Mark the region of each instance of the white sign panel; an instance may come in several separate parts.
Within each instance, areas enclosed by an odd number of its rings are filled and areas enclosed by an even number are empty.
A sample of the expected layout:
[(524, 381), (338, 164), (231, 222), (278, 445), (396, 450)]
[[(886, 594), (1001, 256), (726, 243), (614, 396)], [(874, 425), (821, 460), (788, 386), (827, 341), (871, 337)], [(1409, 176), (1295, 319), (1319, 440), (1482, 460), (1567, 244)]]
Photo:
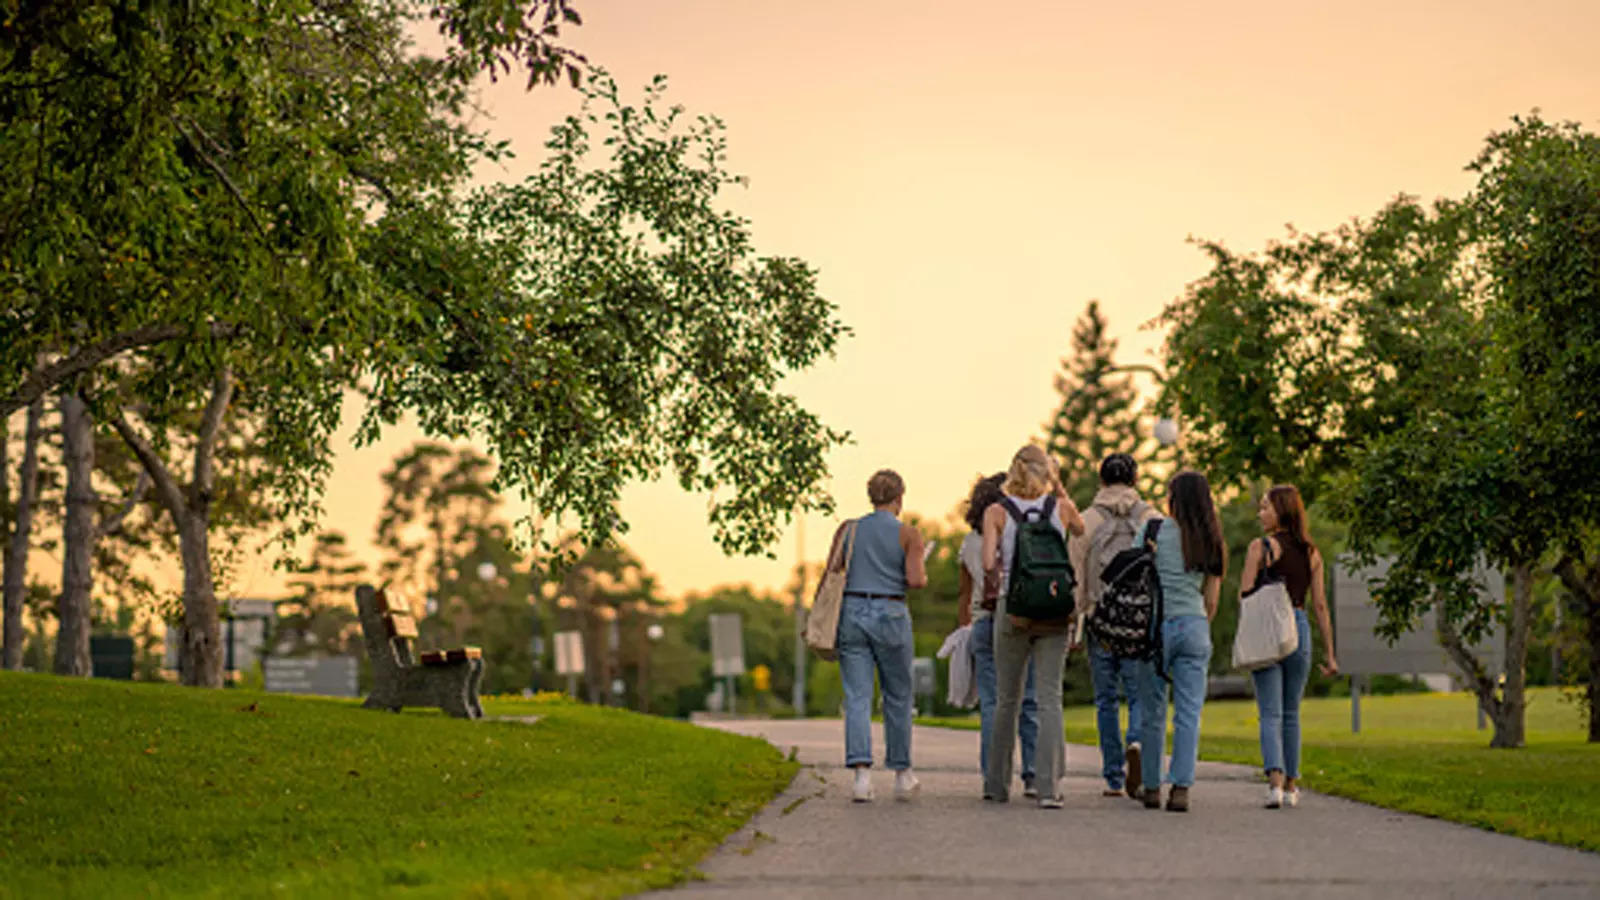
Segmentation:
[(277, 692), (345, 697), (358, 697), (358, 660), (352, 656), (328, 657), (267, 657), (263, 662), (264, 688), (270, 692)]
[(560, 675), (582, 675), (585, 671), (585, 659), (581, 632), (574, 630), (554, 633), (556, 673)]
[[(1341, 671), (1351, 675), (1444, 673), (1458, 670), (1438, 642), (1434, 613), (1430, 609), (1413, 630), (1403, 634), (1392, 645), (1375, 631), (1380, 616), (1368, 584), (1387, 573), (1388, 562), (1380, 562), (1369, 568), (1357, 570), (1343, 565), (1335, 565), (1333, 591), (1336, 649)], [(1472, 651), (1491, 673), (1503, 671), (1504, 651), (1503, 628), (1497, 625)], [(1502, 573), (1482, 571), (1476, 577), (1495, 601), (1503, 603), (1506, 595), (1506, 580)]]
[(709, 621), (713, 662), (713, 676), (718, 677), (742, 675), (746, 671), (742, 635), (742, 622), (739, 613), (710, 614)]

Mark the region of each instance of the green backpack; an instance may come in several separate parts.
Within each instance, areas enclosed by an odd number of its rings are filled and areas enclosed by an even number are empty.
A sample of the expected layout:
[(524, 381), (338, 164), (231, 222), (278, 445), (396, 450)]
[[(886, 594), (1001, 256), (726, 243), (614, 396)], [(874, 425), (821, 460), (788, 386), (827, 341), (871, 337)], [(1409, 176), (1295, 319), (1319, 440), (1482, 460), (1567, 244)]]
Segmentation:
[(1052, 523), (1056, 497), (1049, 495), (1040, 509), (1024, 512), (1008, 497), (1001, 501), (1007, 512), (1016, 522), (1015, 540), (1006, 596), (1007, 615), (1039, 620), (1062, 620), (1074, 614), (1076, 579), (1069, 559), (1065, 537)]

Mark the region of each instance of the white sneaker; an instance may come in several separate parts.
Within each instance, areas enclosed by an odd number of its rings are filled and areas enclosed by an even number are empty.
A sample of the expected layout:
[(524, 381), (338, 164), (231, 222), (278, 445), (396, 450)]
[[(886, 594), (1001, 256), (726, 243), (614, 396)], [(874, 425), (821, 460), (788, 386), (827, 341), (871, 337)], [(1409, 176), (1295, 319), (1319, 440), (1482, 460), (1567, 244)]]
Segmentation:
[(1273, 786), (1269, 785), (1267, 789), (1267, 799), (1265, 804), (1265, 808), (1270, 809), (1278, 809), (1283, 805), (1284, 799), (1284, 793), (1281, 787)]
[(1059, 809), (1063, 808), (1064, 802), (1061, 796), (1057, 795), (1055, 796), (1041, 798), (1038, 802), (1039, 807), (1043, 809)]
[(920, 783), (909, 768), (896, 773), (894, 788), (894, 796), (896, 800), (909, 801), (920, 791)]
[(870, 776), (870, 769), (858, 766), (855, 770), (855, 780), (853, 792), (853, 802), (862, 803), (871, 802), (874, 798), (874, 794)]
[(1296, 808), (1300, 798), (1300, 790), (1296, 787), (1285, 793), (1283, 797), (1285, 805), (1290, 808)]

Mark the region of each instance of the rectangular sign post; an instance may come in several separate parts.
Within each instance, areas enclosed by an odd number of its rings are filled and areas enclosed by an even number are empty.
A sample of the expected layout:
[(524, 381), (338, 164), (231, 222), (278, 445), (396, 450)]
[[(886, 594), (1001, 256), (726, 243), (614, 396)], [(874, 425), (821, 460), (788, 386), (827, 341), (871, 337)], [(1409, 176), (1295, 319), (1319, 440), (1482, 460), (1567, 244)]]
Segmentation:
[[(1341, 671), (1351, 677), (1352, 732), (1360, 731), (1360, 693), (1367, 684), (1365, 676), (1377, 674), (1412, 675), (1451, 672), (1456, 668), (1439, 642), (1434, 610), (1426, 611), (1413, 629), (1401, 635), (1392, 645), (1375, 631), (1380, 620), (1371, 585), (1386, 576), (1390, 563), (1381, 561), (1362, 570), (1342, 563), (1335, 565), (1331, 600), (1334, 614), (1335, 643)], [(1490, 673), (1498, 673), (1504, 670), (1503, 627), (1497, 626), (1471, 649)], [(1474, 575), (1485, 595), (1504, 601), (1507, 583), (1504, 574), (1481, 569)], [(1483, 713), (1479, 706), (1480, 727)]]
[(263, 678), (265, 691), (343, 697), (358, 696), (358, 661), (355, 656), (341, 655), (329, 657), (267, 657), (263, 662)]
[(581, 631), (571, 630), (554, 633), (556, 673), (567, 677), (567, 693), (576, 700), (576, 685), (577, 677), (585, 672), (585, 659)]
[(708, 622), (710, 629), (713, 676), (726, 679), (728, 704), (730, 713), (737, 713), (737, 699), (735, 678), (746, 671), (742, 635), (742, 621), (739, 613), (710, 614)]

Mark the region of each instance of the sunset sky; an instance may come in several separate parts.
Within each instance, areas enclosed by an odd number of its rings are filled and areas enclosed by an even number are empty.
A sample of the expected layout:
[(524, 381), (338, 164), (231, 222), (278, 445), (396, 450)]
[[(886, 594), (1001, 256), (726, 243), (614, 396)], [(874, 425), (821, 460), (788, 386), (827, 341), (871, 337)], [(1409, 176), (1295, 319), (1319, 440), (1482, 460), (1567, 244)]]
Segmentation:
[[(962, 499), (976, 473), (1002, 468), (1018, 445), (1037, 434), (1057, 403), (1050, 380), (1069, 344), (1070, 327), (1092, 298), (1102, 300), (1126, 362), (1152, 362), (1160, 334), (1143, 327), (1205, 267), (1190, 235), (1256, 249), (1285, 229), (1323, 230), (1371, 213), (1397, 193), (1460, 196), (1473, 181), (1463, 169), (1488, 133), (1536, 106), (1548, 117), (1600, 125), (1600, 4), (1590, 0), (1502, 2), (1016, 2), (693, 0), (578, 0), (585, 24), (564, 37), (633, 94), (656, 72), (670, 76), (669, 100), (727, 121), (732, 168), (749, 176), (749, 188), (728, 197), (729, 206), (751, 218), (761, 252), (803, 257), (820, 270), (820, 286), (854, 332), (836, 358), (789, 382), (802, 402), (854, 438), (831, 458), (834, 494), (847, 514), (865, 510), (865, 480), (877, 467), (894, 466), (906, 478), (908, 510), (940, 519)], [(706, 500), (665, 484), (635, 486), (625, 496), (630, 545), (672, 595), (733, 581), (780, 587), (795, 556), (794, 535), (775, 548), (779, 560), (723, 558), (705, 525)], [(376, 446), (355, 451), (342, 436), (324, 522), (368, 548), (381, 501), (377, 473), (419, 434), (401, 427)], [(521, 153), (497, 178), (519, 179), (536, 165), (547, 125), (576, 106), (572, 92), (511, 83), (485, 92), (494, 130)], [(264, 564), (242, 574), (237, 594), (271, 594), (279, 580)], [(818, 516), (805, 523), (809, 556), (818, 556), (832, 525)]]

